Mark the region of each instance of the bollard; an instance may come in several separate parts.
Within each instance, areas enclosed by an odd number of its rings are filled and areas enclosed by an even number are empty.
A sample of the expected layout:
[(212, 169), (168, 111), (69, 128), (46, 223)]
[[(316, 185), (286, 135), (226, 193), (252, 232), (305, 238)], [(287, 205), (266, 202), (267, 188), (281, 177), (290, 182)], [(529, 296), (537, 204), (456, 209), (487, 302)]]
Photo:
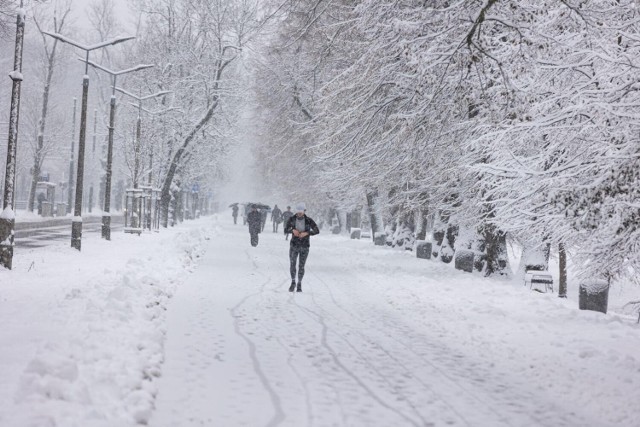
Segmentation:
[(430, 259), (431, 257), (432, 247), (432, 243), (431, 242), (423, 241), (417, 241), (416, 244), (416, 254), (417, 258), (426, 259)]
[(455, 269), (460, 270), (467, 272), (473, 272), (474, 264), (475, 253), (470, 250), (466, 250), (460, 249), (455, 252), (455, 259), (454, 263)]
[(590, 279), (592, 280), (587, 280), (580, 284), (579, 289), (579, 308), (582, 310), (588, 310), (601, 312), (606, 314), (608, 305), (609, 280), (605, 279)]
[(361, 229), (359, 228), (351, 228), (351, 232), (350, 235), (351, 239), (360, 239), (361, 237)]
[(374, 240), (374, 244), (378, 246), (384, 246), (386, 243), (386, 235), (384, 234), (379, 234), (375, 236)]

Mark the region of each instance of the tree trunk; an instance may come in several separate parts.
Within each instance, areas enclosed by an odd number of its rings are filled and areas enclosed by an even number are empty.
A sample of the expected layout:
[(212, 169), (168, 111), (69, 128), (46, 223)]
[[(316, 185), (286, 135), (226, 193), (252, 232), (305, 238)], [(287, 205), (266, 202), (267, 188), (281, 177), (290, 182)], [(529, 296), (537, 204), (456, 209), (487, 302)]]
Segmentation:
[[(41, 167), (44, 160), (44, 133), (45, 131), (48, 108), (50, 85), (52, 79), (54, 66), (53, 57), (50, 56), (47, 67), (47, 76), (43, 92), (41, 116), (39, 122), (38, 132), (33, 161), (31, 189), (29, 194), (28, 207), (29, 212), (33, 212), (35, 203), (36, 194), (36, 185), (41, 174)], [(54, 53), (55, 51), (57, 40), (54, 44)]]
[(429, 212), (428, 208), (421, 208), (418, 214), (418, 231), (416, 235), (416, 240), (425, 240), (426, 238), (427, 229)]
[(371, 237), (373, 241), (375, 241), (376, 233), (382, 233), (382, 222), (377, 210), (377, 205), (378, 191), (379, 190), (375, 189), (367, 192), (366, 195), (367, 202), (370, 219), (371, 231)]
[(558, 296), (561, 298), (567, 298), (567, 279), (566, 256), (566, 249), (563, 243), (559, 243), (559, 283)]
[[(45, 49), (45, 53), (47, 61), (46, 77), (43, 91), (41, 115), (39, 121), (38, 132), (34, 154), (32, 174), (31, 173), (32, 180), (27, 209), (33, 213), (35, 202), (36, 194), (36, 185), (41, 173), (41, 169), (45, 158), (44, 147), (44, 134), (45, 132), (49, 98), (51, 83), (55, 66), (55, 60), (58, 40), (54, 39), (51, 51), (48, 50), (46, 42), (43, 34), (43, 38)], [(54, 30), (58, 34), (64, 25), (66, 17), (70, 11), (68, 7), (63, 14), (59, 24), (55, 16), (53, 20)], [(40, 31), (40, 26), (37, 20), (33, 19), (39, 31)]]
[(185, 138), (181, 146), (173, 155), (167, 172), (163, 181), (161, 192), (161, 206), (163, 217), (163, 227), (167, 222), (167, 217), (169, 209), (169, 204), (171, 200), (171, 187), (175, 175), (181, 160), (187, 149), (195, 137), (198, 131), (204, 127), (212, 117), (214, 112), (219, 104), (219, 98), (216, 94), (213, 101), (205, 114), (189, 133)]
[(485, 225), (483, 228), (483, 236), (485, 244), (486, 254), (486, 261), (485, 276), (489, 276), (495, 274), (506, 274), (508, 264), (506, 240), (506, 233), (505, 233), (493, 225)]

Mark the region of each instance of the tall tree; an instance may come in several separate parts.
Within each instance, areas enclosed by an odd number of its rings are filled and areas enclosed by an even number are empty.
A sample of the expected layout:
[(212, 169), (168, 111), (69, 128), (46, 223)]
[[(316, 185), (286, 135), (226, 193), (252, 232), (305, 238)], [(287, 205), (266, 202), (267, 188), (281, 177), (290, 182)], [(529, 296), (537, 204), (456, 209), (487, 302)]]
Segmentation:
[(51, 40), (42, 33), (43, 29), (43, 25), (49, 26), (48, 20), (53, 29), (45, 28), (44, 30), (61, 33), (64, 27), (67, 18), (71, 10), (71, 1), (55, 4), (53, 14), (50, 18), (34, 16), (34, 22), (42, 38), (43, 48), (44, 79), (43, 83), (42, 102), (40, 117), (38, 123), (37, 135), (33, 153), (33, 165), (31, 171), (31, 185), (28, 202), (28, 210), (33, 212), (34, 208), (36, 193), (36, 185), (41, 175), (42, 165), (45, 159), (51, 144), (46, 144), (45, 139), (45, 135), (50, 98), (50, 90), (57, 61), (58, 39)]

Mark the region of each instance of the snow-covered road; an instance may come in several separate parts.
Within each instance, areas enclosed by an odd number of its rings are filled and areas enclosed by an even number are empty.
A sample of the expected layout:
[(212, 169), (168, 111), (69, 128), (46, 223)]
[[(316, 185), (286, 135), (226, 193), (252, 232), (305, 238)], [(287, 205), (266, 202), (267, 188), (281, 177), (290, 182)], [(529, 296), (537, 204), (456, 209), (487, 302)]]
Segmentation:
[(257, 248), (250, 247), (247, 229), (222, 218), (201, 263), (189, 281), (177, 291), (168, 308), (165, 358), (151, 426), (590, 426), (637, 425), (640, 415), (636, 392), (640, 387), (640, 329), (628, 319), (577, 310), (575, 302), (530, 292), (512, 281), (489, 280), (454, 270), (451, 266), (415, 258), (412, 254), (324, 233), (313, 238), (302, 294), (288, 292), (288, 244), (281, 233), (273, 234), (268, 224)]

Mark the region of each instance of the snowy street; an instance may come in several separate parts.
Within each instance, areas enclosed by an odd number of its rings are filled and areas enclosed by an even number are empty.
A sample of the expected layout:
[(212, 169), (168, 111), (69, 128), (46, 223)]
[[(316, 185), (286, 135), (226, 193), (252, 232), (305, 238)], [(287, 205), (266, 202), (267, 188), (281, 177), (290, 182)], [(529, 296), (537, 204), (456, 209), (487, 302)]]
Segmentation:
[[(0, 427), (640, 427), (640, 37), (639, 0), (553, 2), (317, 0), (0, 0), (0, 49), (8, 78), (0, 86), (0, 123), (0, 277)], [(290, 259), (300, 259), (305, 278), (292, 284)]]
[(574, 300), (561, 300), (552, 295), (534, 293), (512, 281), (489, 280), (454, 270), (451, 265), (416, 259), (414, 253), (376, 247), (370, 243), (322, 233), (313, 237), (302, 293), (289, 293), (288, 244), (281, 233), (273, 234), (268, 223), (257, 248), (250, 247), (248, 230), (222, 216), (199, 267), (168, 305), (165, 358), (150, 426), (441, 426), (595, 426), (634, 425), (640, 416), (637, 394), (640, 383), (640, 329), (630, 318), (579, 311)]

